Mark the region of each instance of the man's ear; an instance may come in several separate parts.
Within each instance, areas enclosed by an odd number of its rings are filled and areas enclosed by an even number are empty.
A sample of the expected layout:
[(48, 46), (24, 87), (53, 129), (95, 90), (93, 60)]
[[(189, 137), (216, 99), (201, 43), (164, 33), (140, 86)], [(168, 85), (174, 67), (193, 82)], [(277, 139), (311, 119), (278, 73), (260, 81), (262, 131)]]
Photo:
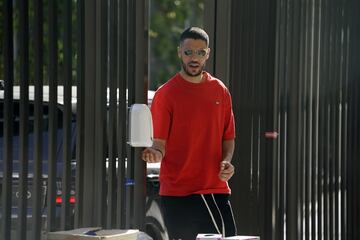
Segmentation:
[(181, 53), (180, 46), (177, 47), (178, 58), (181, 58)]
[(209, 47), (208, 49), (206, 59), (207, 60), (210, 56), (211, 49)]

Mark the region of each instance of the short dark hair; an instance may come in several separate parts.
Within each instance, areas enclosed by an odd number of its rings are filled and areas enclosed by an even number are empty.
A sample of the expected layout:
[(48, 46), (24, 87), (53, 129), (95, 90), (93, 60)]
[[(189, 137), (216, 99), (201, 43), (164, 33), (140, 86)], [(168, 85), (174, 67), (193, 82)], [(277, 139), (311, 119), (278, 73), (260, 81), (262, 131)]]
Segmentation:
[(199, 39), (205, 41), (207, 46), (209, 46), (209, 37), (207, 33), (202, 29), (198, 27), (190, 27), (183, 31), (183, 32), (180, 36), (180, 44), (182, 44), (184, 40), (189, 39), (195, 39), (195, 40)]

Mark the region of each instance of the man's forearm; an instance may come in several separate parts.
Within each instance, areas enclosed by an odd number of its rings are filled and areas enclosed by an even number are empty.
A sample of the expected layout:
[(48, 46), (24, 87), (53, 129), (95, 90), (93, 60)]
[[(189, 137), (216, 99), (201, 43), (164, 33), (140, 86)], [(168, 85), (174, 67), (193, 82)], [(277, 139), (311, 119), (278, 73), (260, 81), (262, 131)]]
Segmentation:
[(153, 142), (152, 148), (153, 148), (161, 152), (162, 156), (163, 158), (164, 156), (166, 151), (165, 147), (166, 143), (166, 141), (161, 139), (154, 139)]
[(235, 140), (233, 139), (229, 140), (224, 140), (222, 146), (222, 160), (224, 161), (231, 162), (233, 155), (235, 147)]

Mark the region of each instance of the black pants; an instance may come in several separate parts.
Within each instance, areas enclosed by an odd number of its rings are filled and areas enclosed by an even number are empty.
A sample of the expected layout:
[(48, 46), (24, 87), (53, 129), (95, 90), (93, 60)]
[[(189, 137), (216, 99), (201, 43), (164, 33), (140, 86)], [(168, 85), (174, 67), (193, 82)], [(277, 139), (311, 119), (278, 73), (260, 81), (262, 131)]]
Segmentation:
[(207, 194), (205, 195), (192, 195), (183, 197), (163, 196), (161, 198), (162, 208), (165, 222), (170, 240), (195, 240), (198, 233), (214, 233), (223, 234), (224, 231), (226, 236), (232, 236), (236, 235), (236, 228), (230, 203), (228, 199), (229, 195), (225, 194)]

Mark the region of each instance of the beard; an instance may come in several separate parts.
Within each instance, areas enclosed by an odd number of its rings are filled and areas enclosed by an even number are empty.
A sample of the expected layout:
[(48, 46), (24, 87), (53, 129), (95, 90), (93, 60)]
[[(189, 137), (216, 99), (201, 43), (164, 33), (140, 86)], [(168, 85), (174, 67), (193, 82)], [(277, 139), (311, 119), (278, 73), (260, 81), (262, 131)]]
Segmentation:
[(182, 68), (187, 75), (191, 77), (195, 77), (200, 76), (203, 71), (205, 67), (205, 63), (202, 65), (200, 65), (198, 71), (191, 71), (191, 70), (189, 66), (192, 62), (190, 62), (186, 65), (181, 58), (181, 62)]

